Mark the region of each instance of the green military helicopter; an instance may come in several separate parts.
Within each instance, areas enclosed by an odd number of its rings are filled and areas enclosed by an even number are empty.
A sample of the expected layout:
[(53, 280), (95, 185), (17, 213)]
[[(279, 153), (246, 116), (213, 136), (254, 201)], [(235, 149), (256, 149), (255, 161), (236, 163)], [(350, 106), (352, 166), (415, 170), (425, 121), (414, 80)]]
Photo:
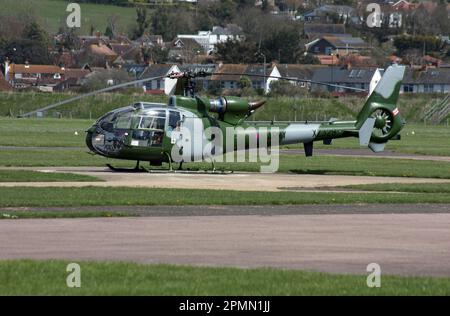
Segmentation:
[[(170, 79), (178, 79), (175, 94), (170, 97), (168, 104), (140, 102), (114, 110), (99, 118), (95, 124), (87, 130), (86, 143), (91, 152), (105, 157), (138, 161), (135, 170), (140, 170), (139, 161), (149, 162), (151, 166), (160, 166), (164, 163), (169, 163), (171, 171), (173, 163), (189, 162), (210, 160), (214, 163), (215, 157), (242, 149), (248, 149), (298, 143), (303, 143), (306, 156), (313, 156), (313, 142), (321, 141), (329, 146), (334, 138), (357, 137), (361, 146), (368, 146), (373, 152), (381, 152), (389, 140), (398, 139), (404, 123), (396, 106), (405, 67), (394, 64), (387, 68), (383, 76), (367, 99), (355, 121), (332, 120), (321, 123), (296, 122), (288, 123), (259, 123), (246, 121), (265, 101), (250, 102), (238, 97), (224, 97), (212, 98), (195, 96), (193, 79), (213, 75), (206, 72), (193, 73), (189, 72), (169, 74)], [(163, 78), (162, 77), (138, 80), (103, 89), (69, 99), (23, 115), (29, 116), (39, 111), (44, 111), (92, 95), (147, 81)], [(360, 89), (299, 79), (276, 77), (281, 79), (333, 86), (356, 90)], [(109, 165), (113, 171), (125, 171)], [(248, 76), (271, 77), (252, 74)], [(239, 148), (239, 136), (242, 140)]]

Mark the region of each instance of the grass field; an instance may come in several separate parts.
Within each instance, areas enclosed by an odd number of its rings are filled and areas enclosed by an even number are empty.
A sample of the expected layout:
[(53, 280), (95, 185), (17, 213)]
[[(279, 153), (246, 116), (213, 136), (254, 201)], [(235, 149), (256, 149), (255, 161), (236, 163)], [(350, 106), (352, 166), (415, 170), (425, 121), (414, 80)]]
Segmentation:
[(427, 184), (375, 184), (363, 185), (345, 186), (342, 188), (351, 189), (364, 191), (397, 192), (401, 192), (424, 193), (450, 193), (450, 183), (429, 183)]
[[(56, 33), (61, 25), (65, 25), (69, 12), (66, 12), (67, 5), (74, 1), (60, 0), (22, 0), (18, 1), (10, 0), (2, 0), (2, 7), (3, 11), (12, 14), (26, 11), (34, 13), (43, 27), (50, 33)], [(89, 34), (92, 26), (95, 31), (105, 32), (107, 25), (108, 17), (113, 15), (117, 16), (117, 31), (120, 33), (126, 33), (129, 29), (129, 25), (134, 25), (136, 16), (135, 9), (131, 7), (122, 7), (110, 5), (105, 5), (86, 3), (80, 3), (81, 9), (81, 29), (77, 32), (80, 34)]]
[(100, 181), (99, 179), (94, 177), (82, 175), (73, 174), (69, 173), (49, 173), (37, 172), (25, 170), (0, 170), (0, 182), (56, 182), (79, 181), (83, 182)]
[[(319, 156), (307, 158), (302, 155), (281, 155), (279, 172), (300, 174), (337, 175), (381, 176), (435, 178), (450, 179), (450, 162), (436, 162), (383, 158), (366, 158), (331, 156)], [(107, 163), (111, 163), (116, 166), (127, 167), (134, 167), (135, 162), (109, 159), (98, 156), (89, 155), (85, 150), (2, 150), (0, 154), (0, 166), (17, 167), (50, 166), (103, 166)], [(248, 163), (216, 163), (217, 170), (259, 172), (260, 164)], [(199, 170), (211, 170), (211, 163), (190, 163), (184, 165), (184, 169)], [(163, 168), (169, 168), (165, 164)]]
[[(94, 187), (73, 188), (69, 187), (60, 188), (34, 187), (25, 188), (19, 187), (0, 187), (0, 207), (59, 207), (98, 206), (160, 205), (290, 205), (313, 204), (357, 204), (380, 203), (450, 203), (450, 195), (446, 193), (391, 193), (387, 192), (373, 193), (363, 193), (295, 192), (248, 192), (220, 190), (175, 189), (110, 187), (106, 188)], [(25, 200), (23, 196), (24, 191), (28, 192)]]
[(254, 269), (221, 268), (162, 265), (142, 265), (130, 263), (79, 262), (81, 269), (81, 288), (68, 288), (66, 284), (67, 273), (66, 268), (69, 262), (59, 261), (36, 261), (23, 260), (0, 262), (0, 295), (161, 295), (182, 296), (186, 295), (203, 296), (224, 296), (313, 295), (450, 295), (450, 279), (442, 278), (382, 276), (381, 288), (368, 288), (366, 284), (367, 275), (336, 275), (323, 273), (264, 268)]
[[(4, 146), (71, 147), (81, 147), (85, 148), (85, 132), (95, 121), (87, 119), (17, 119), (0, 117), (0, 146)], [(403, 153), (409, 153), (429, 155), (437, 155), (450, 156), (450, 127), (418, 124), (407, 124), (405, 128), (402, 132), (402, 140), (398, 141), (392, 141), (387, 144), (386, 150), (390, 150)], [(356, 138), (350, 138), (348, 139), (339, 139), (334, 141), (332, 146), (325, 146), (318, 142), (316, 148), (360, 148)], [(300, 145), (290, 145), (285, 148), (300, 148)]]
[[(306, 121), (328, 120), (333, 117), (344, 120), (353, 120), (364, 105), (365, 99), (360, 97), (350, 96), (339, 98), (319, 98), (308, 96), (299, 98), (281, 97), (269, 97), (253, 96), (252, 100), (263, 98), (268, 102), (252, 116), (250, 120)], [(167, 96), (154, 96), (143, 94), (126, 94), (122, 91), (98, 95), (80, 100), (57, 108), (48, 112), (46, 116), (53, 117), (57, 111), (65, 117), (82, 118), (97, 118), (110, 110), (141, 101), (167, 103)], [(14, 116), (70, 98), (74, 94), (60, 93), (45, 94), (33, 92), (9, 93), (0, 93), (0, 116)], [(399, 106), (403, 118), (410, 122), (422, 122), (423, 113), (436, 101), (442, 99), (443, 95), (416, 94), (418, 95), (400, 95)]]

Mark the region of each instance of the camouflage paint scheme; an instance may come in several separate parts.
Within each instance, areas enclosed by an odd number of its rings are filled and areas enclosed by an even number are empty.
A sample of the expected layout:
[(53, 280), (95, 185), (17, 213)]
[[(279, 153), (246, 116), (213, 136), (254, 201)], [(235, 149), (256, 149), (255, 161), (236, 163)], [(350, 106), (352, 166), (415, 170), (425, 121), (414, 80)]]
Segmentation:
[[(201, 97), (172, 96), (167, 106), (163, 104), (137, 103), (132, 106), (115, 110), (100, 118), (87, 132), (86, 142), (91, 151), (106, 157), (140, 161), (148, 161), (153, 165), (159, 165), (163, 162), (173, 161), (171, 154), (174, 145), (178, 145), (171, 136), (172, 132), (169, 126), (171, 112), (180, 112), (181, 124), (186, 124), (187, 120), (192, 119), (201, 125), (200, 137), (205, 142), (210, 141), (203, 131), (209, 127), (217, 127), (222, 131), (223, 137), (222, 143), (226, 145), (226, 129), (231, 127), (234, 131), (235, 145), (238, 134), (244, 132), (246, 147), (250, 147), (252, 137), (259, 139), (260, 135), (258, 131), (245, 130), (250, 127), (265, 127), (269, 131), (275, 127), (279, 128), (279, 144), (304, 143), (306, 156), (312, 156), (313, 142), (322, 141), (327, 144), (331, 144), (332, 139), (348, 137), (360, 137), (360, 131), (367, 120), (373, 117), (369, 148), (376, 152), (383, 150), (386, 142), (398, 135), (404, 124), (396, 106), (405, 69), (404, 66), (392, 65), (386, 71), (373, 92), (367, 99), (355, 121), (332, 121), (318, 124), (310, 123), (276, 123), (268, 124), (246, 121), (264, 102), (249, 102), (244, 99), (236, 97), (223, 97), (212, 99)], [(151, 117), (153, 113), (159, 113), (161, 118), (165, 117), (165, 127), (158, 132), (154, 129), (146, 129), (139, 125), (145, 117)], [(162, 140), (158, 139), (158, 146), (153, 146), (150, 138), (147, 145), (139, 146), (137, 141), (133, 139), (136, 133), (162, 134)], [(130, 116), (130, 124), (121, 129), (114, 126), (122, 115)], [(267, 133), (268, 140), (271, 145), (270, 133)], [(204, 157), (197, 156), (195, 160), (200, 160)], [(226, 152), (226, 146), (222, 149)]]

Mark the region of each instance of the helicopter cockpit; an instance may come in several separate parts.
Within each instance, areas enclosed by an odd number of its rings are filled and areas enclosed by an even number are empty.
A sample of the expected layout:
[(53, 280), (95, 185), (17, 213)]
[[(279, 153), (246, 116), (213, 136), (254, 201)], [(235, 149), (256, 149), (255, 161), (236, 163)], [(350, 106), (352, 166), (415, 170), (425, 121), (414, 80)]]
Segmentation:
[(87, 141), (93, 151), (106, 156), (118, 155), (125, 146), (141, 148), (159, 148), (163, 146), (164, 135), (166, 131), (170, 138), (171, 131), (175, 129), (181, 118), (180, 112), (174, 109), (168, 109), (164, 104), (144, 103), (137, 103), (132, 106), (121, 108), (108, 113), (102, 117), (94, 124), (95, 130), (88, 135)]

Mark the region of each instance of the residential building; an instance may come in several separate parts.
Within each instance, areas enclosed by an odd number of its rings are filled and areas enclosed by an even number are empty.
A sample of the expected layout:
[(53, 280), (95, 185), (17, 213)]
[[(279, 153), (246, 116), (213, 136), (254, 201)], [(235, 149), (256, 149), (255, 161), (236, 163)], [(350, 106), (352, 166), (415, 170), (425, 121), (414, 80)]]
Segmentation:
[(298, 19), (308, 22), (337, 23), (336, 19), (337, 20), (344, 23), (356, 15), (355, 9), (349, 6), (343, 5), (332, 5), (326, 4), (314, 9), (307, 11), (298, 17)]
[(240, 27), (230, 24), (225, 27), (217, 26), (213, 27), (212, 31), (200, 31), (195, 35), (184, 34), (180, 34), (176, 37), (179, 39), (192, 39), (196, 41), (202, 48), (205, 53), (210, 54), (214, 51), (217, 44), (226, 42), (229, 40), (240, 40), (244, 39), (243, 33)]
[[(310, 88), (311, 84), (307, 82), (312, 80), (315, 72), (319, 69), (326, 67), (322, 65), (315, 65), (293, 64), (277, 64), (277, 68), (281, 76), (281, 77), (288, 78), (297, 79), (294, 81), (289, 81), (294, 85), (299, 86), (303, 88)], [(296, 80), (301, 79), (305, 80), (303, 83)]]
[[(341, 67), (336, 66), (330, 67), (318, 68), (314, 73), (312, 80), (315, 82), (328, 83), (326, 84), (337, 85), (352, 88), (364, 89), (368, 91), (373, 90), (380, 79), (382, 75), (382, 70), (376, 68), (366, 67)], [(313, 91), (317, 89), (326, 90), (330, 92), (345, 93), (354, 93), (354, 90), (330, 86), (326, 86), (313, 83), (312, 86)]]
[(354, 37), (345, 35), (347, 36), (325, 36), (316, 39), (310, 42), (305, 45), (307, 52), (320, 55), (342, 54), (357, 53), (364, 51), (366, 51), (370, 49), (369, 45), (362, 39), (358, 37)]
[(331, 24), (311, 23), (305, 23), (304, 26), (303, 36), (308, 39), (313, 40), (325, 36), (351, 36), (350, 34), (346, 34), (345, 25), (343, 24)]
[(140, 75), (139, 79), (156, 78), (143, 84), (143, 88), (146, 93), (153, 94), (164, 94), (169, 95), (174, 92), (177, 83), (177, 79), (171, 79), (167, 77), (169, 74), (179, 72), (181, 71), (177, 65), (165, 64), (152, 64), (147, 67), (144, 72)]
[(169, 60), (173, 62), (184, 63), (189, 63), (198, 62), (200, 58), (204, 53), (202, 46), (195, 40), (191, 38), (176, 38), (170, 45), (168, 56)]
[(450, 93), (450, 68), (429, 68), (419, 69), (408, 67), (406, 70), (404, 78), (402, 84), (401, 92), (406, 93)]
[[(261, 89), (266, 93), (270, 92), (270, 87), (271, 83), (281, 76), (275, 64), (269, 64), (265, 65), (257, 64), (248, 65), (242, 64), (221, 64), (216, 72), (211, 78), (211, 82), (215, 82), (219, 84), (221, 89), (226, 90), (233, 90), (241, 88), (241, 83), (244, 77), (250, 79), (253, 89)], [(264, 78), (264, 76), (269, 76), (272, 78)]]
[(51, 65), (42, 65), (20, 64), (7, 64), (5, 66), (5, 73), (6, 81), (13, 87), (17, 89), (32, 88), (42, 91), (47, 92), (62, 91), (76, 87), (82, 86), (82, 80), (92, 72), (90, 70), (69, 68), (62, 67)]
[(144, 34), (133, 42), (136, 46), (147, 47), (152, 47), (156, 46), (163, 47), (164, 45), (164, 41), (162, 36), (160, 35), (156, 35)]

